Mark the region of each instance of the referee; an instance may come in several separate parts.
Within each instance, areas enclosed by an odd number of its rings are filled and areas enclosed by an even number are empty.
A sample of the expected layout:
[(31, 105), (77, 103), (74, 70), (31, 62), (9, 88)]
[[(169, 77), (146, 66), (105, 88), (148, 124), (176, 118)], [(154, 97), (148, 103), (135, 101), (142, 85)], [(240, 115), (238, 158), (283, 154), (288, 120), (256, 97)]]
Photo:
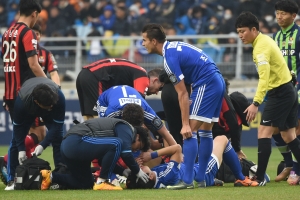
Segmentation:
[(260, 186), (266, 185), (266, 181), (264, 177), (271, 151), (271, 138), (273, 133), (279, 130), (284, 140), (296, 158), (299, 163), (300, 159), (300, 142), (296, 137), (295, 128), (297, 125), (297, 108), (298, 104), (296, 91), (292, 82), (292, 76), (282, 55), (281, 52), (276, 43), (272, 38), (259, 32), (259, 23), (257, 17), (250, 12), (243, 12), (236, 20), (235, 26), (240, 39), (241, 39), (244, 44), (252, 44), (253, 48), (253, 60), (256, 66), (259, 77), (258, 86), (252, 103), (245, 111), (247, 114), (246, 119), (250, 122), (255, 119), (260, 104), (262, 103), (267, 92), (268, 101), (266, 102), (259, 128), (258, 129), (258, 166), (255, 179), (258, 181)]

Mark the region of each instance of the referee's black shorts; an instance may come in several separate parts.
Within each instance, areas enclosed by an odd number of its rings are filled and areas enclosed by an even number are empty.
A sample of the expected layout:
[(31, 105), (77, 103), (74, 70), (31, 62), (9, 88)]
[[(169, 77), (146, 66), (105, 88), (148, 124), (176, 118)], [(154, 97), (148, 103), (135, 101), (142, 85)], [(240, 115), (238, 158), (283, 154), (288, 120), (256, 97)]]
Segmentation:
[(98, 114), (97, 112), (92, 109), (96, 106), (96, 103), (100, 94), (107, 89), (108, 89), (107, 84), (104, 83), (99, 81), (99, 80), (90, 70), (83, 68), (79, 73), (77, 78), (76, 81), (76, 87), (78, 95), (80, 106), (81, 112), (83, 116), (89, 115), (93, 116), (97, 116)]
[(293, 128), (297, 126), (297, 122), (298, 102), (296, 90), (291, 81), (287, 83), (282, 85), (267, 92), (267, 100), (262, 116), (260, 124), (265, 126), (269, 126), (278, 127), (280, 131), (284, 131), (288, 129)]

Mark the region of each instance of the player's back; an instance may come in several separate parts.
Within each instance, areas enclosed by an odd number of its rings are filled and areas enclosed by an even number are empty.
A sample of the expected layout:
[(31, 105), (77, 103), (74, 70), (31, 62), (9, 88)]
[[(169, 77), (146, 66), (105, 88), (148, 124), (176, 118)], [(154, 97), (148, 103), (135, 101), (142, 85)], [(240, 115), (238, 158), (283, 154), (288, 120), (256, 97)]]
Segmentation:
[(4, 65), (5, 85), (5, 97), (8, 101), (8, 99), (15, 99), (18, 92), (24, 81), (28, 80), (30, 78), (35, 77), (29, 65), (27, 58), (28, 57), (32, 56), (37, 54), (36, 50), (37, 46), (37, 42), (36, 37), (32, 30), (23, 23), (16, 23), (9, 28), (2, 36), (2, 57)]
[[(128, 85), (135, 88), (141, 93), (143, 94), (145, 91), (145, 87), (148, 87), (149, 82), (146, 70), (138, 65), (134, 63), (124, 59), (112, 58), (108, 59), (103, 59), (95, 62), (83, 67), (89, 69), (95, 76), (99, 81), (103, 81), (107, 82), (107, 84), (111, 86), (122, 85)], [(139, 88), (136, 83), (138, 81), (139, 85), (143, 85), (143, 89), (139, 90)]]
[[(175, 71), (179, 70), (183, 73), (184, 77), (186, 83), (191, 84), (196, 82), (200, 79), (210, 79), (211, 75), (219, 71), (213, 60), (200, 49), (194, 46), (187, 43), (181, 42), (167, 42), (164, 48), (165, 54), (164, 56), (167, 63), (167, 68), (174, 69), (170, 71)], [(168, 69), (165, 70), (168, 72)], [(165, 67), (166, 69), (166, 64)]]

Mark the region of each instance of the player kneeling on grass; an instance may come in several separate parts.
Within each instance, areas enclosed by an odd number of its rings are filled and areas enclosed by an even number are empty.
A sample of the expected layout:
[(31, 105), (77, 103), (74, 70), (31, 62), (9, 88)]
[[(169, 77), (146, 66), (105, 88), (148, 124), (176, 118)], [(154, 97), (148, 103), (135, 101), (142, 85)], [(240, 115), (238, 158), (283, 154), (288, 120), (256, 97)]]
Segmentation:
[[(70, 189), (84, 189), (105, 190), (122, 190), (122, 188), (114, 185), (109, 182), (109, 178), (112, 173), (121, 174), (127, 177), (130, 171), (145, 182), (148, 182), (148, 175), (142, 171), (133, 156), (132, 151), (143, 150), (148, 150), (150, 145), (147, 130), (141, 127), (134, 127), (124, 120), (111, 118), (97, 118), (95, 119), (91, 119), (71, 127), (64, 138), (61, 145), (61, 155), (67, 166), (70, 173), (68, 174), (61, 174), (47, 170), (40, 170), (43, 177), (41, 189), (45, 190), (49, 188), (51, 182), (66, 186)], [(94, 185), (94, 179), (91, 170), (91, 161), (98, 158), (98, 162), (101, 167), (101, 171), (96, 183)], [(116, 165), (116, 164), (120, 156), (129, 168), (125, 170)]]
[[(147, 152), (143, 153), (142, 157), (148, 159), (149, 157), (154, 158), (165, 155), (171, 155), (170, 162), (166, 164), (159, 165), (151, 169), (146, 166), (142, 167), (142, 170), (149, 175), (149, 182), (145, 183), (140, 181), (136, 182), (136, 176), (132, 175), (128, 176), (127, 180), (126, 185), (128, 189), (157, 188), (155, 189), (163, 188), (175, 190), (180, 189), (186, 189), (184, 188), (176, 187), (177, 184), (182, 181), (182, 177), (185, 176), (185, 162), (181, 162), (182, 160), (182, 151), (181, 146), (177, 144), (159, 150), (151, 153)], [(240, 163), (238, 158), (234, 150), (231, 145), (230, 141), (224, 136), (217, 136), (213, 142), (213, 151), (208, 164), (205, 175), (205, 179), (207, 186), (222, 185), (224, 183), (215, 182), (215, 177), (218, 171), (220, 165), (223, 159), (225, 163), (229, 166), (236, 178), (234, 186), (254, 187), (259, 185), (256, 181), (251, 181), (248, 177), (243, 175)], [(200, 163), (195, 163), (194, 166), (194, 179), (197, 175)], [(191, 183), (188, 188), (193, 189), (195, 184)], [(196, 183), (199, 181), (195, 179)]]

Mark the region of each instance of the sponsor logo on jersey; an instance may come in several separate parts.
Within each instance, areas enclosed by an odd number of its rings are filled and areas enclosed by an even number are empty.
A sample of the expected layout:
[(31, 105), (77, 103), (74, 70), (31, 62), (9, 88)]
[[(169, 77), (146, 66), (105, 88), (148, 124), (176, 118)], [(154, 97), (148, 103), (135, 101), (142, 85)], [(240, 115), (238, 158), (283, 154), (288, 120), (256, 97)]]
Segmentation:
[(132, 103), (137, 104), (141, 106), (141, 100), (140, 99), (132, 98), (119, 98), (119, 102), (121, 106), (125, 105), (126, 104)]

